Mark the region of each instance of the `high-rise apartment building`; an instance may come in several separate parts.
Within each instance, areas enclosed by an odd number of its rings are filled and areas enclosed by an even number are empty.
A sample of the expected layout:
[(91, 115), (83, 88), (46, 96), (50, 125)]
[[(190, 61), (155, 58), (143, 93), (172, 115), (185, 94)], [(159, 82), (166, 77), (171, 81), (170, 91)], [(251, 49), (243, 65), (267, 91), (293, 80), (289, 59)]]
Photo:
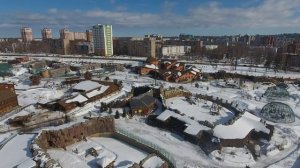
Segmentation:
[(94, 41), (93, 40), (93, 35), (92, 30), (86, 30), (87, 41), (90, 42)]
[(113, 54), (113, 48), (112, 31), (112, 25), (104, 25), (98, 24), (94, 26), (93, 26), (92, 30), (93, 34), (93, 41), (94, 45), (95, 53), (106, 56), (112, 56)]
[(74, 40), (87, 40), (87, 34), (84, 32), (72, 32), (65, 28), (64, 28), (60, 30), (60, 37), (61, 39)]
[(23, 27), (22, 29), (21, 27), (21, 31), (20, 29), (21, 33), (22, 41), (25, 42), (31, 42), (33, 40), (32, 29), (28, 27)]
[(48, 39), (52, 39), (52, 30), (49, 28), (44, 28), (41, 30), (42, 38), (43, 41)]

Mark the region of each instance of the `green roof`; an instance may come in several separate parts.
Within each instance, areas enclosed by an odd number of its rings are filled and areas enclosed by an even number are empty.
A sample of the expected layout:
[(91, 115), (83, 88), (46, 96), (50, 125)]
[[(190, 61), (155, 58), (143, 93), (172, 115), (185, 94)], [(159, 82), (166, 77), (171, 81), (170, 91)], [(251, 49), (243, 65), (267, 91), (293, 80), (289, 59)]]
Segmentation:
[(10, 64), (6, 63), (0, 63), (0, 72), (3, 73), (10, 73), (10, 72), (12, 68), (12, 66)]

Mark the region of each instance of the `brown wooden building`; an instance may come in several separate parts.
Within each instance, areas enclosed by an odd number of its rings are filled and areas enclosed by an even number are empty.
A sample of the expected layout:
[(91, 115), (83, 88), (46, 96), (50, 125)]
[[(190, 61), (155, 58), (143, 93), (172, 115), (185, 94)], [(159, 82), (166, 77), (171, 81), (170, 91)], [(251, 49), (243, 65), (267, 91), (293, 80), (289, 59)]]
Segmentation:
[(0, 84), (0, 116), (5, 114), (5, 113), (9, 112), (14, 109), (14, 108), (18, 106), (18, 101), (17, 96), (15, 92), (14, 85), (12, 84), (2, 84), (4, 83)]
[(154, 110), (156, 106), (156, 102), (155, 98), (147, 94), (145, 94), (134, 98), (129, 102), (132, 113), (138, 115), (148, 115)]

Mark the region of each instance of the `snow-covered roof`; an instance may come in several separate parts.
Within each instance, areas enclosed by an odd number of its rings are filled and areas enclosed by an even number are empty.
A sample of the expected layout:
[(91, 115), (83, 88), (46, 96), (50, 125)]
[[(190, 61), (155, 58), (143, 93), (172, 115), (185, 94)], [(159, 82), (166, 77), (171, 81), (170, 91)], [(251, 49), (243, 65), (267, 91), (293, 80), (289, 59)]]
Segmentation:
[(172, 116), (176, 118), (176, 116), (179, 114), (173, 113), (175, 112), (168, 110), (166, 110), (163, 112), (158, 116), (157, 116), (156, 120), (157, 119), (161, 121), (165, 121), (170, 117)]
[(164, 162), (162, 159), (156, 156), (151, 156), (153, 157), (148, 158), (144, 163), (142, 166), (142, 167), (147, 168), (154, 168), (161, 167), (161, 166)]
[(194, 71), (190, 71), (192, 74), (197, 75), (197, 72)]
[(158, 69), (158, 67), (156, 65), (152, 64), (148, 65), (150, 64), (146, 64), (145, 67), (147, 68), (154, 69)]
[(211, 129), (203, 125), (197, 124), (190, 124), (192, 125), (187, 124), (187, 128), (183, 131), (186, 133), (192, 135), (197, 135), (200, 131), (205, 130), (209, 130)]
[(186, 116), (182, 116), (170, 110), (166, 110), (160, 114), (157, 118), (157, 119), (161, 121), (165, 121), (169, 118), (172, 117), (176, 118), (181, 121), (185, 122), (187, 127), (184, 131), (186, 133), (192, 135), (196, 135), (202, 130), (209, 130), (211, 129), (207, 127), (199, 124), (197, 121), (193, 120), (190, 118)]
[(97, 161), (97, 164), (104, 168), (114, 161), (116, 158), (116, 156), (114, 155), (108, 155), (110, 156), (106, 156), (101, 158)]
[(180, 76), (183, 74), (181, 72), (177, 72), (177, 75)]
[(102, 86), (102, 85), (97, 82), (91, 81), (89, 80), (85, 80), (87, 81), (83, 81), (77, 84), (72, 88), (78, 90), (89, 91), (95, 89)]
[(170, 75), (171, 73), (171, 71), (168, 71), (164, 73)]
[(245, 112), (242, 116), (231, 125), (217, 125), (214, 129), (213, 131), (215, 136), (222, 139), (242, 139), (246, 137), (249, 133), (253, 129), (258, 132), (263, 131), (261, 132), (269, 133), (270, 131), (261, 121), (260, 123), (260, 118), (257, 117), (248, 112)]
[(200, 73), (200, 70), (196, 68), (190, 68), (194, 71)]
[(88, 100), (87, 98), (80, 94), (77, 95), (77, 96), (71, 99), (66, 100), (65, 103), (77, 102), (82, 103)]
[(108, 86), (103, 85), (103, 86), (100, 87), (100, 88), (93, 90), (90, 92), (86, 93), (86, 95), (89, 99), (90, 98), (103, 93), (110, 87)]

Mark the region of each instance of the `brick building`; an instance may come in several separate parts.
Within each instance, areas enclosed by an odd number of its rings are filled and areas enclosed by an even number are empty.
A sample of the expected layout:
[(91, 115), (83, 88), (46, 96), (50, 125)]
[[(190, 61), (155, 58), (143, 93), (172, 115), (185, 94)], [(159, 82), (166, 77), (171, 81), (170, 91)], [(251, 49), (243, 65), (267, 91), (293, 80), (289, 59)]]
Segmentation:
[(1, 83), (0, 86), (0, 116), (5, 114), (5, 113), (9, 112), (14, 109), (14, 108), (18, 106), (18, 102), (16, 93), (15, 92), (14, 85), (12, 84)]

